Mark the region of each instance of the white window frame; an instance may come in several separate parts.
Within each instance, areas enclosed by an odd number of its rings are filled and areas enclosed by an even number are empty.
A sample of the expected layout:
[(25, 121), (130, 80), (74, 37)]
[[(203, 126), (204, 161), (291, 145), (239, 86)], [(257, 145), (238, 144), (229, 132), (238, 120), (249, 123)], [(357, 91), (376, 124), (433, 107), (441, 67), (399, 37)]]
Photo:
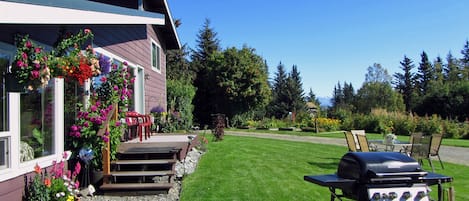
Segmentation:
[[(94, 51), (98, 53), (102, 54), (110, 58), (111, 61), (116, 60), (120, 62), (127, 62), (129, 68), (128, 71), (131, 72), (135, 77), (135, 79), (133, 87), (134, 107), (135, 111), (139, 113), (144, 114), (145, 112), (145, 92), (144, 75), (144, 71), (142, 74), (143, 76), (138, 76), (139, 74), (139, 70), (144, 70), (144, 69), (141, 65), (135, 64), (133, 63), (128, 60), (100, 47), (93, 47)], [(137, 92), (141, 91), (142, 93), (140, 94)]]
[[(64, 151), (64, 83), (63, 79), (54, 79), (55, 88), (54, 89), (54, 116), (55, 120), (54, 125), (54, 135), (53, 154), (28, 161), (20, 162), (20, 126), (21, 122), (20, 111), (20, 93), (7, 93), (9, 101), (8, 109), (9, 123), (9, 131), (0, 131), (0, 137), (9, 139), (8, 144), (8, 158), (5, 159), (8, 163), (6, 168), (0, 170), (0, 182), (2, 182), (17, 177), (33, 171), (36, 164), (42, 167), (47, 167), (53, 165), (53, 161), (61, 161)], [(10, 52), (14, 55), (16, 48), (12, 45), (0, 42), (0, 49)]]
[[(151, 58), (150, 63), (152, 67), (151, 68), (152, 70), (156, 72), (161, 73), (161, 52), (162, 48), (161, 47), (155, 40), (151, 39), (150, 40), (150, 56)], [(155, 45), (157, 50), (156, 54), (155, 52), (156, 58), (153, 57), (153, 45)], [(155, 59), (156, 65), (156, 66), (153, 65), (154, 61)]]

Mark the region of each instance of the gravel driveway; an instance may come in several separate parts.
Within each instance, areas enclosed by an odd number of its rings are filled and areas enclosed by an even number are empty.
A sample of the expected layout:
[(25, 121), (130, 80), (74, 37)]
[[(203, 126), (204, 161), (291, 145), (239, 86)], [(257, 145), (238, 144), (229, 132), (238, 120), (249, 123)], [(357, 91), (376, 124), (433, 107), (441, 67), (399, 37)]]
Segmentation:
[[(337, 138), (318, 137), (312, 136), (300, 136), (279, 134), (259, 133), (247, 132), (229, 131), (225, 131), (225, 135), (245, 136), (263, 138), (276, 139), (294, 141), (315, 143), (324, 144), (330, 144), (343, 146), (347, 146), (345, 139)], [(446, 146), (441, 146), (439, 151), (440, 157), (442, 161), (469, 166), (469, 148), (458, 147)], [(437, 157), (433, 157), (432, 160), (434, 167), (438, 167), (439, 163)]]

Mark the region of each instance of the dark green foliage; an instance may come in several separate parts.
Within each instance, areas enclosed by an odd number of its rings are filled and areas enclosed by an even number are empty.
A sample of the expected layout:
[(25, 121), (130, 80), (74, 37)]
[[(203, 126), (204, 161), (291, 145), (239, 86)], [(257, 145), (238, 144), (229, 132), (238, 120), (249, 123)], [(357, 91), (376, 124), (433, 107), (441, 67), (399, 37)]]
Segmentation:
[(432, 73), (432, 66), (425, 51), (423, 51), (421, 55), (421, 61), (418, 68), (418, 72), (416, 75), (416, 83), (418, 91), (419, 96), (425, 95), (429, 89), (430, 82), (434, 79), (434, 75)]
[(269, 112), (270, 116), (272, 116), (278, 119), (282, 119), (287, 116), (287, 115), (289, 111), (289, 98), (287, 92), (287, 85), (288, 79), (287, 74), (284, 66), (281, 62), (277, 67), (277, 71), (275, 74), (274, 80), (272, 86), (272, 101), (269, 106)]
[(192, 101), (195, 94), (195, 87), (189, 84), (184, 80), (176, 79), (174, 80), (167, 80), (167, 90), (168, 108), (171, 113), (177, 112), (179, 114), (174, 121), (175, 125), (175, 129), (180, 130), (188, 130), (191, 128), (193, 121), (193, 108)]
[(405, 55), (403, 61), (400, 62), (403, 73), (395, 73), (394, 76), (395, 80), (394, 83), (395, 87), (400, 94), (402, 94), (404, 103), (405, 105), (405, 110), (408, 111), (412, 111), (413, 107), (413, 103), (415, 95), (414, 89), (415, 77), (414, 72), (413, 74), (412, 70), (414, 67), (413, 62), (411, 59), (406, 56)]

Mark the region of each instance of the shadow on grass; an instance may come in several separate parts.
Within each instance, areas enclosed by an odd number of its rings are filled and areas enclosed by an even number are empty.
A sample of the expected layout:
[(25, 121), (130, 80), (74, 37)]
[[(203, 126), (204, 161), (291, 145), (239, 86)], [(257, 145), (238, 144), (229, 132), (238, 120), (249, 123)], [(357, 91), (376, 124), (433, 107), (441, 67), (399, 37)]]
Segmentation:
[(333, 169), (333, 170), (337, 169), (338, 165), (338, 162), (313, 162), (311, 161), (306, 163), (310, 164), (309, 165), (325, 169)]

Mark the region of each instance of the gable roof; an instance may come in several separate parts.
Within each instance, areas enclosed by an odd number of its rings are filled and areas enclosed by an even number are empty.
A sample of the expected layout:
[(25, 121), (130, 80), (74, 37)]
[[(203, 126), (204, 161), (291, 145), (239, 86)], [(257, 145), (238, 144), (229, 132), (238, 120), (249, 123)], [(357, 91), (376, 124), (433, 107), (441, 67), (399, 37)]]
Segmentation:
[(165, 16), (159, 13), (149, 12), (133, 9), (115, 6), (106, 4), (83, 0), (4, 0), (0, 2), (0, 24), (140, 24), (165, 25)]

